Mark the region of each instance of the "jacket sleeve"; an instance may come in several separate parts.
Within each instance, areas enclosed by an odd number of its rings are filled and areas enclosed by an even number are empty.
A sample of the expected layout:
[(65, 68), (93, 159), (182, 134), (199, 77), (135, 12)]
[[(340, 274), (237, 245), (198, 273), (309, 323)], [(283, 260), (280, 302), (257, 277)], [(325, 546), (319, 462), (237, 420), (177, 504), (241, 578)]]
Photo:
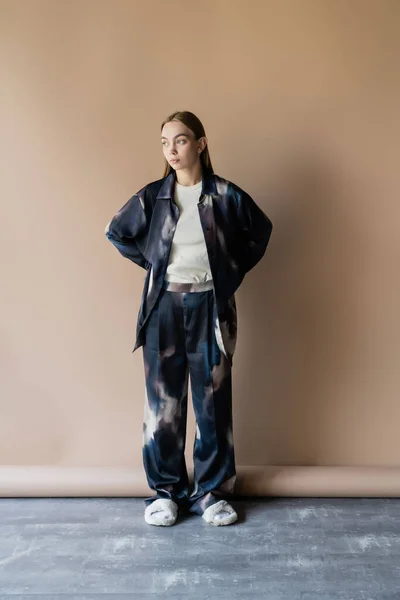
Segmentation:
[(262, 258), (266, 250), (271, 234), (273, 226), (271, 221), (251, 197), (251, 196), (242, 190), (238, 202), (238, 210), (239, 224), (241, 232), (241, 257), (242, 267), (246, 273), (252, 269)]
[(126, 203), (115, 215), (107, 225), (105, 229), (105, 234), (108, 239), (118, 250), (122, 255), (141, 267), (146, 269), (149, 264), (138, 247), (138, 241), (140, 237), (146, 234), (148, 228), (148, 224), (144, 207), (141, 200), (136, 193)]

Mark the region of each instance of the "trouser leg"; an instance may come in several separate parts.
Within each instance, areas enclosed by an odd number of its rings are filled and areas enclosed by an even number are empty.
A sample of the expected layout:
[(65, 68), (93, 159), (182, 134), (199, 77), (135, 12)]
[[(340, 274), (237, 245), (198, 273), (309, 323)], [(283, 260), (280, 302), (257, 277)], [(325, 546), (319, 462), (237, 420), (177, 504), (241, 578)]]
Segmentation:
[(186, 335), (186, 350), (189, 367), (194, 412), (196, 419), (196, 433), (193, 452), (194, 468), (194, 489), (189, 499), (189, 511), (201, 515), (207, 507), (223, 499), (228, 499), (233, 493), (236, 475), (233, 439), (232, 404), (232, 374), (230, 362), (219, 349), (215, 334), (216, 308), (212, 291), (184, 294), (184, 312)]
[(143, 429), (143, 462), (149, 487), (156, 492), (155, 496), (145, 499), (145, 504), (148, 505), (158, 498), (168, 498), (174, 500), (183, 512), (188, 507), (189, 484), (184, 454), (186, 437), (188, 381), (188, 366), (186, 356), (182, 305), (180, 295), (162, 290), (146, 326), (146, 339), (143, 349), (146, 394)]

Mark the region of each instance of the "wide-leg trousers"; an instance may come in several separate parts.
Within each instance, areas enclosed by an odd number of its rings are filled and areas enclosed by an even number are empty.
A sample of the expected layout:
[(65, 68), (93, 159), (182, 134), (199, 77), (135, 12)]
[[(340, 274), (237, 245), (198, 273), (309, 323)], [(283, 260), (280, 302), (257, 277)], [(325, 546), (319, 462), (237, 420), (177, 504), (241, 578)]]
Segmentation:
[[(230, 363), (218, 346), (215, 331), (217, 314), (212, 282), (196, 283), (178, 283), (165, 281), (159, 297), (147, 321), (143, 349), (145, 376), (145, 403), (143, 429), (143, 462), (149, 487), (155, 491), (155, 495), (145, 499), (146, 506), (159, 498), (169, 498), (177, 503), (179, 512), (191, 512), (202, 515), (206, 508), (222, 499), (227, 499), (233, 494), (236, 477), (232, 420), (232, 376)], [(188, 388), (189, 377), (190, 381), (196, 428), (193, 451), (194, 477), (194, 489), (190, 490), (185, 458)]]

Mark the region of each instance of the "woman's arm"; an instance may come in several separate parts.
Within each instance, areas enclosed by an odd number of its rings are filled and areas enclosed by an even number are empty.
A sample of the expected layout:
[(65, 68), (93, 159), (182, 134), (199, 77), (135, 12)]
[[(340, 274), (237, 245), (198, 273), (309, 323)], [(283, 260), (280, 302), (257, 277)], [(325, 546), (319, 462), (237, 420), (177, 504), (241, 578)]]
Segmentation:
[(148, 220), (145, 213), (143, 200), (135, 193), (115, 215), (107, 225), (105, 229), (106, 236), (122, 255), (141, 267), (146, 269), (149, 264), (139, 249), (137, 242), (139, 237), (145, 234), (148, 228)]
[(273, 227), (272, 222), (249, 195), (242, 190), (237, 198), (238, 218), (242, 243), (241, 254), (241, 261), (244, 272), (248, 272), (260, 261), (264, 254), (270, 238)]

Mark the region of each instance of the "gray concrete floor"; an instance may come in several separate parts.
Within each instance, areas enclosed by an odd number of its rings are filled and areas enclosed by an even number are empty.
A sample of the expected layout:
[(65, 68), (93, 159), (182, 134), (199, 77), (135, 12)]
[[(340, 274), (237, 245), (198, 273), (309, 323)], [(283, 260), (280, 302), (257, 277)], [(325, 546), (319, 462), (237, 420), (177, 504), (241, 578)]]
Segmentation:
[(400, 500), (387, 498), (238, 498), (231, 502), (239, 514), (239, 522), (225, 527), (215, 527), (206, 523), (200, 516), (191, 514), (170, 527), (164, 528), (147, 525), (143, 519), (144, 503), (142, 498), (66, 498), (4, 499), (0, 500), (0, 600), (116, 600), (165, 598), (175, 600), (209, 599), (216, 600), (260, 599), (287, 600), (400, 600)]

